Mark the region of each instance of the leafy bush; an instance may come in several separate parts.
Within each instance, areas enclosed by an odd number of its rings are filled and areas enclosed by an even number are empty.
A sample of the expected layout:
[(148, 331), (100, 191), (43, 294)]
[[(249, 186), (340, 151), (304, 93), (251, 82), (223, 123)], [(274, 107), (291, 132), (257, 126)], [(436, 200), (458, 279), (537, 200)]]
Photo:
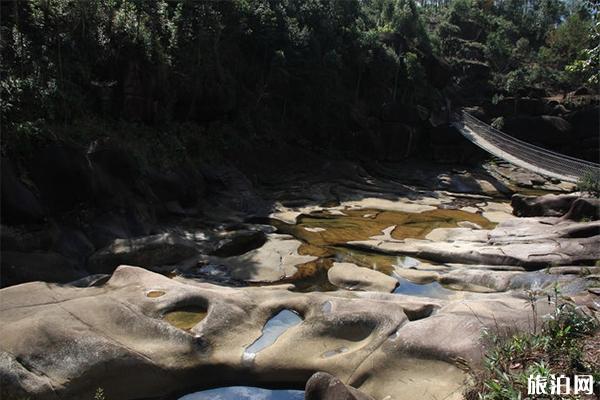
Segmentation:
[(577, 185), (577, 189), (580, 191), (588, 194), (595, 197), (600, 197), (600, 171), (588, 170), (579, 178)]
[[(590, 365), (585, 361), (583, 351), (583, 340), (594, 335), (599, 329), (598, 320), (576, 308), (572, 304), (560, 302), (558, 288), (555, 288), (554, 300), (556, 309), (549, 317), (539, 333), (520, 332), (509, 334), (498, 332), (484, 332), (484, 342), (488, 349), (485, 354), (483, 370), (474, 374), (474, 384), (465, 392), (466, 399), (490, 400), (521, 399), (527, 396), (528, 379), (532, 374), (548, 378), (553, 374), (595, 374), (597, 366)], [(533, 318), (537, 318), (534, 311)]]

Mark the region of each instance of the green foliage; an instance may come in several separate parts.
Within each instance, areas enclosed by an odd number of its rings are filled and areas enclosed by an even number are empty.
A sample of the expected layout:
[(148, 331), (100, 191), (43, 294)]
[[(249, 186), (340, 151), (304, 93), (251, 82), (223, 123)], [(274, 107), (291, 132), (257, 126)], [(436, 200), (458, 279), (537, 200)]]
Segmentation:
[[(555, 306), (554, 312), (547, 319), (540, 332), (527, 333), (521, 332), (510, 334), (486, 331), (483, 338), (487, 348), (485, 355), (483, 371), (475, 375), (475, 383), (466, 393), (467, 399), (497, 400), (526, 398), (528, 377), (535, 374), (548, 378), (553, 374), (588, 374), (593, 372), (593, 366), (586, 364), (583, 358), (582, 347), (582, 340), (593, 335), (598, 331), (599, 325), (597, 320), (571, 305), (560, 301), (560, 290), (555, 286), (553, 299)], [(537, 318), (534, 307), (532, 318)], [(532, 306), (537, 296), (533, 295)]]
[[(570, 64), (565, 67), (566, 71), (570, 74), (582, 79), (586, 79), (588, 83), (596, 85), (600, 83), (600, 20), (597, 20), (589, 25), (589, 38), (587, 47), (580, 50), (577, 58)], [(600, 11), (600, 7), (598, 4), (590, 2), (589, 8), (594, 10), (593, 14), (597, 16)]]
[[(1, 82), (0, 119), (5, 133), (15, 137), (22, 135), (15, 143), (25, 142), (36, 135), (22, 132), (31, 125), (52, 129), (94, 119), (137, 122), (161, 128), (169, 124), (192, 122), (201, 126), (228, 123), (243, 136), (274, 135), (281, 131), (322, 132), (332, 136), (356, 129), (357, 121), (368, 121), (368, 115), (378, 115), (384, 104), (401, 101), (428, 107), (435, 96), (424, 63), (432, 57), (432, 48), (418, 8), (413, 0), (381, 0), (370, 2), (355, 0), (318, 0), (307, 2), (284, 0), (181, 1), (97, 0), (34, 0), (30, 2), (2, 2), (2, 50), (3, 78)], [(3, 144), (3, 152), (12, 151), (15, 146)], [(48, 137), (57, 136), (57, 132), (49, 132)]]
[(600, 173), (596, 170), (588, 170), (580, 177), (577, 183), (577, 189), (580, 191), (588, 194), (595, 197), (600, 197)]
[(98, 388), (95, 393), (94, 395), (94, 399), (92, 400), (107, 400), (103, 389), (102, 388)]
[[(501, 1), (461, 0), (446, 1), (382, 0), (316, 0), (308, 2), (285, 0), (181, 1), (153, 0), (34, 0), (27, 2), (2, 2), (1, 54), (3, 74), (0, 84), (0, 122), (9, 141), (2, 141), (3, 155), (18, 148), (23, 153), (48, 140), (63, 140), (58, 128), (100, 120), (107, 126), (126, 121), (169, 131), (172, 125), (194, 123), (193, 131), (204, 136), (216, 126), (230, 126), (236, 133), (235, 141), (285, 135), (302, 135), (304, 139), (339, 143), (349, 132), (377, 130), (382, 108), (394, 103), (406, 107), (439, 108), (444, 95), (491, 97), (492, 93), (514, 94), (528, 86), (565, 90), (597, 77), (598, 25), (591, 22), (596, 14), (578, 0), (571, 1), (568, 7), (558, 0)], [(439, 57), (450, 63), (453, 89), (440, 94), (448, 80)], [(93, 128), (78, 135), (83, 143), (95, 139)]]
[[(494, 91), (513, 95), (529, 87), (543, 88), (551, 92), (575, 89), (587, 79), (596, 76), (598, 55), (594, 49), (598, 50), (598, 40), (594, 40), (593, 19), (598, 13), (591, 11), (591, 1), (575, 0), (568, 3), (558, 0), (506, 1), (499, 2), (466, 0), (449, 1), (447, 7), (432, 7), (425, 11), (433, 42), (441, 54), (457, 67), (453, 70), (455, 79), (462, 88), (474, 87), (473, 94), (481, 93), (481, 88), (490, 83)], [(465, 64), (465, 60), (482, 63), (489, 67), (490, 76), (480, 73), (474, 76), (471, 70), (459, 67)]]

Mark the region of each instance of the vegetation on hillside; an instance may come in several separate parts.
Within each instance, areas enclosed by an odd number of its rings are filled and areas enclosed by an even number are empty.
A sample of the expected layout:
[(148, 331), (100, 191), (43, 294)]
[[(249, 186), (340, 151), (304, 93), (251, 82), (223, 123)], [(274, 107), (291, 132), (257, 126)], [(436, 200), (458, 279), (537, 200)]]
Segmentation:
[(224, 141), (254, 141), (258, 138), (302, 140), (323, 146), (367, 131), (378, 131), (387, 115), (413, 125), (446, 106), (448, 97), (466, 102), (536, 88), (547, 92), (572, 90), (597, 74), (598, 26), (593, 23), (592, 1), (578, 0), (462, 0), (444, 1), (382, 0), (233, 0), (229, 1), (119, 0), (35, 0), (27, 2), (2, 2), (2, 68), (0, 114), (5, 139), (1, 146), (5, 156), (26, 145), (52, 140), (74, 140), (95, 138), (99, 129), (108, 136), (122, 120), (136, 125), (124, 128), (133, 133), (139, 124), (160, 128), (161, 132), (184, 131), (185, 135), (173, 134), (184, 148), (207, 148)]

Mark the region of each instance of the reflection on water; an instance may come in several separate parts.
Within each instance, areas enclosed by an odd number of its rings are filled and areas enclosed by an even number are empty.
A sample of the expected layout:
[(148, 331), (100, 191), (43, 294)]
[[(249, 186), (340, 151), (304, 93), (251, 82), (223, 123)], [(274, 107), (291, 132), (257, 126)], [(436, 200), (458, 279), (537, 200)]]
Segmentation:
[(287, 233), (312, 246), (322, 247), (331, 246), (342, 246), (351, 241), (366, 240), (371, 237), (380, 235), (386, 229), (393, 239), (401, 240), (408, 238), (422, 239), (435, 228), (448, 228), (457, 227), (459, 222), (464, 221), (472, 222), (486, 229), (495, 225), (481, 215), (458, 210), (438, 209), (417, 213), (369, 209), (359, 209), (357, 210), (344, 210), (344, 215), (335, 215), (322, 211), (299, 215), (297, 224), (287, 224), (277, 220), (272, 220), (271, 224), (277, 228), (280, 233)]
[(441, 298), (439, 299), (449, 298), (457, 295), (457, 292), (446, 288), (437, 282), (433, 282), (424, 284), (417, 284), (396, 275), (395, 277), (400, 283), (392, 293), (422, 297)]
[(186, 395), (178, 399), (180, 400), (304, 400), (304, 391), (300, 390), (273, 390), (244, 386), (233, 386), (231, 387), (224, 387), (201, 391)]
[(302, 318), (296, 313), (290, 310), (283, 310), (267, 321), (263, 328), (261, 336), (244, 351), (243, 358), (244, 362), (252, 362), (259, 351), (271, 345), (284, 333), (290, 328), (302, 322)]

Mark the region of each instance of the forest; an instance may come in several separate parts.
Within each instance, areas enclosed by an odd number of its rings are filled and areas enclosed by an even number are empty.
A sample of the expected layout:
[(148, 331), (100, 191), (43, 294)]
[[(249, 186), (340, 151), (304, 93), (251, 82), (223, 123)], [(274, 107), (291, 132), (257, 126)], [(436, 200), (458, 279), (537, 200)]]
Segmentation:
[(2, 97), (0, 107), (3, 132), (2, 154), (25, 158), (32, 147), (55, 140), (84, 143), (109, 134), (142, 145), (134, 137), (145, 137), (164, 162), (182, 157), (203, 158), (221, 154), (228, 146), (270, 141), (296, 141), (324, 149), (356, 150), (352, 141), (368, 132), (385, 130), (385, 120), (399, 120), (411, 125), (464, 105), (475, 105), (517, 95), (560, 95), (587, 85), (594, 89), (598, 83), (599, 29), (593, 0), (467, 0), (445, 1), (385, 0), (234, 0), (228, 1), (44, 0), (25, 2), (2, 2)]

